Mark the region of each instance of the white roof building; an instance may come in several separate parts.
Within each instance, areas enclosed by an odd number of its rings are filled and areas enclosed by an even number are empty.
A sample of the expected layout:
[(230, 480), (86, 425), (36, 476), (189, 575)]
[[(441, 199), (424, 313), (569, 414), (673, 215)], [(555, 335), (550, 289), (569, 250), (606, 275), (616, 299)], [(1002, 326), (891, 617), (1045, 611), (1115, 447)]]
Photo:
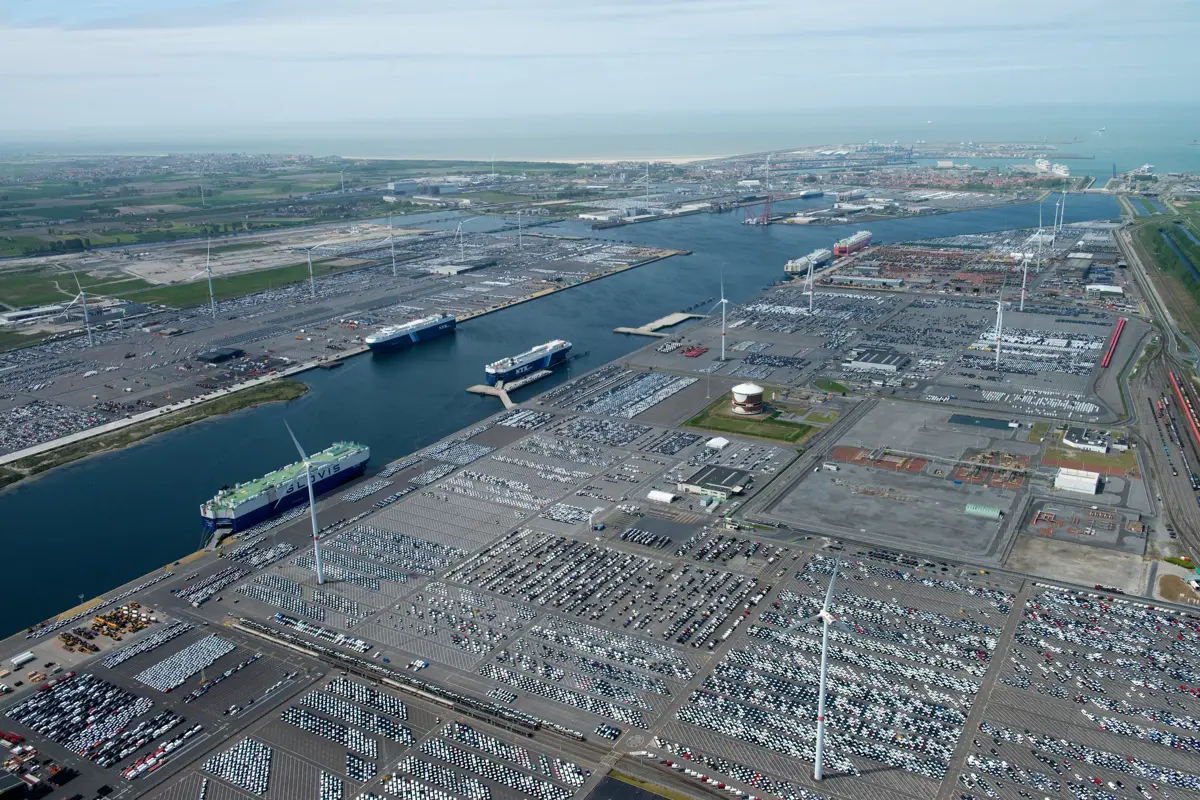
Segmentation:
[(669, 504), (675, 500), (677, 495), (668, 492), (657, 490), (650, 490), (647, 495), (647, 499), (651, 501)]
[(719, 451), (722, 450), (730, 444), (729, 440), (722, 437), (714, 437), (706, 442), (705, 447)]
[(1060, 468), (1056, 476), (1054, 485), (1056, 489), (1091, 495), (1097, 494), (1099, 490), (1100, 473), (1069, 468)]

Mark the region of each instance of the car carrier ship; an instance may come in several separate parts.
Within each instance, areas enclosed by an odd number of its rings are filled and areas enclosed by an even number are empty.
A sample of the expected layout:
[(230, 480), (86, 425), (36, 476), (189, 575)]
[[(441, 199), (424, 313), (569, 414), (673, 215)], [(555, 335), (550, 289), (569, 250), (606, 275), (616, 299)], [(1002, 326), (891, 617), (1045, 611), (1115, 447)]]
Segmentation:
[(871, 231), (861, 230), (849, 237), (840, 240), (835, 243), (833, 250), (834, 256), (840, 257), (852, 254), (861, 251), (870, 245), (872, 241), (872, 235)]
[(456, 320), (455, 316), (437, 314), (401, 324), (384, 327), (365, 337), (364, 342), (373, 351), (387, 351), (408, 348), (415, 344), (453, 332), (456, 328)]
[[(296, 462), (274, 471), (256, 480), (221, 489), (212, 499), (200, 506), (204, 529), (210, 533), (222, 530), (233, 532), (244, 530), (290, 507), (308, 501), (306, 472), (304, 462)], [(367, 446), (351, 442), (339, 442), (310, 456), (314, 496), (348, 481), (364, 473), (370, 452)]]
[(553, 340), (544, 344), (536, 346), (518, 355), (498, 360), (484, 367), (487, 385), (494, 386), (501, 382), (505, 383), (538, 370), (547, 370), (564, 363), (573, 343), (563, 340)]

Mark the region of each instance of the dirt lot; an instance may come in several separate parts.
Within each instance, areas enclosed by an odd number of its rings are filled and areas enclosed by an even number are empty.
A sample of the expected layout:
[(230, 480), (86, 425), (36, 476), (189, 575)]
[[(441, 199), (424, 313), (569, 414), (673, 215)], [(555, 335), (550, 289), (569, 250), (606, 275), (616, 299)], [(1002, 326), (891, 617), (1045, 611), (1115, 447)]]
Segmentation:
[(1145, 589), (1149, 563), (1139, 556), (1067, 542), (1024, 535), (1020, 535), (1005, 565), (1009, 569), (1041, 577), (1089, 586), (1099, 584), (1116, 587), (1128, 593), (1142, 593)]

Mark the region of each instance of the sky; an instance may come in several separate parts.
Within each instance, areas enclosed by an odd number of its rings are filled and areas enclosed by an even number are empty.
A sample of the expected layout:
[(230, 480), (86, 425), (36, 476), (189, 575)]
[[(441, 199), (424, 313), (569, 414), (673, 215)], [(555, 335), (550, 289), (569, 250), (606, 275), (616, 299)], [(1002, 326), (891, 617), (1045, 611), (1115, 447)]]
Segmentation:
[(0, 0), (0, 135), (186, 128), (231, 130), (386, 121), (433, 129), (437, 121), (582, 115), (656, 116), (678, 113), (834, 112), (844, 108), (907, 108), (1018, 107), (1056, 103), (1198, 103), (1192, 83), (1200, 68), (1200, 0), (536, 0), (426, 2), (387, 0)]

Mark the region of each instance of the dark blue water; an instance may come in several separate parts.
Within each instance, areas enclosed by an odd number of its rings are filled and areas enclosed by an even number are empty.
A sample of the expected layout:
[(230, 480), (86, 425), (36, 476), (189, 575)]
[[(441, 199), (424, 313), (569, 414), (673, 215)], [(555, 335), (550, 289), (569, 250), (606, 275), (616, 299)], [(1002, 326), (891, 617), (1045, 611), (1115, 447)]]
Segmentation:
[[(297, 401), (240, 412), (173, 431), (123, 451), (90, 458), (0, 493), (0, 523), (9, 557), (5, 578), (7, 602), (0, 611), (0, 632), (21, 628), (76, 604), (79, 593), (91, 597), (195, 550), (201, 538), (197, 506), (223, 484), (256, 477), (295, 458), (282, 423), (288, 419), (303, 444), (314, 451), (337, 439), (358, 440), (371, 446), (375, 467), (428, 444), (499, 410), (497, 401), (468, 394), (464, 387), (481, 381), (483, 364), (554, 337), (567, 338), (588, 355), (571, 365), (575, 372), (605, 363), (646, 344), (646, 340), (612, 333), (614, 326), (639, 325), (716, 295), (721, 274), (730, 300), (743, 302), (783, 276), (783, 262), (839, 239), (858, 227), (742, 226), (743, 214), (699, 215), (594, 232), (580, 223), (563, 223), (541, 229), (692, 250), (694, 255), (668, 259), (461, 324), (457, 334), (390, 357), (361, 356), (335, 371), (313, 371), (304, 376), (312, 391)], [(1037, 204), (867, 224), (880, 242), (1037, 226)], [(1072, 196), (1066, 221), (1116, 217), (1120, 211), (1111, 196)], [(565, 371), (522, 391), (536, 394), (567, 378)]]
[(1186, 224), (1179, 222), (1177, 224), (1180, 230), (1194, 243), (1198, 246), (1200, 246), (1200, 240), (1193, 234), (1191, 230)]

